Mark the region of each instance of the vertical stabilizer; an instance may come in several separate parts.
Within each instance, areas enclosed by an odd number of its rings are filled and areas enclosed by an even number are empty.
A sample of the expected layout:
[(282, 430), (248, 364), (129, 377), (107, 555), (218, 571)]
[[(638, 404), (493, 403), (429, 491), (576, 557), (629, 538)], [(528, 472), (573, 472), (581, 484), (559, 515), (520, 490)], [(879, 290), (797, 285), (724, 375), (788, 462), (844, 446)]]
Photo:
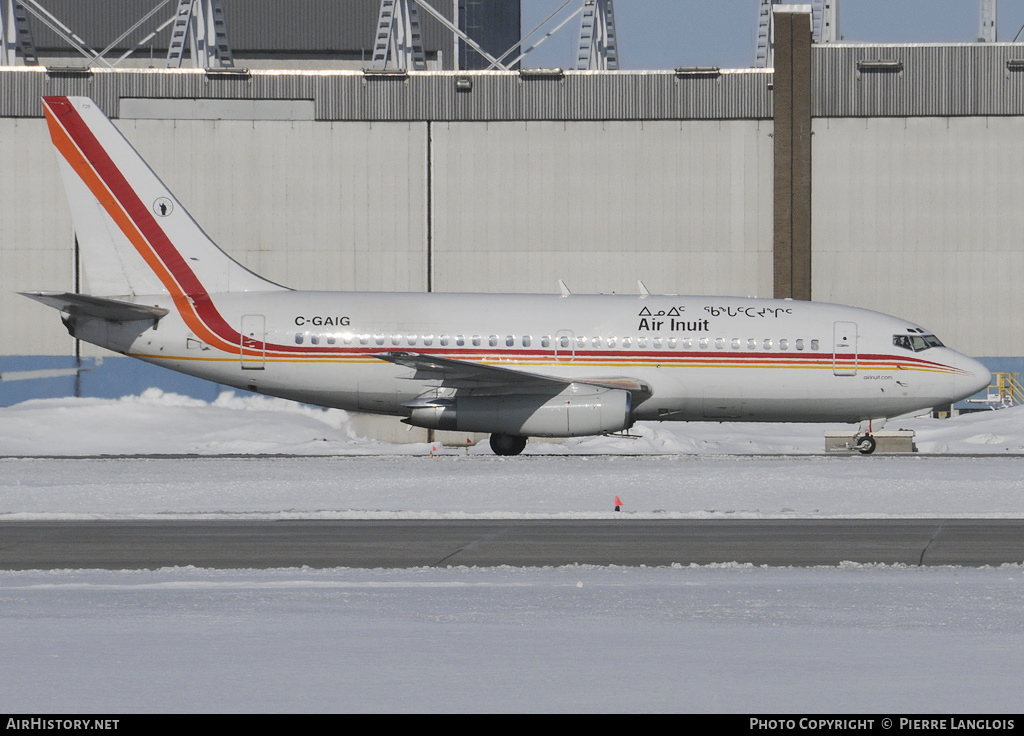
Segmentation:
[(43, 97), (44, 111), (59, 161), (90, 293), (105, 296), (167, 293), (178, 299), (205, 301), (211, 293), (279, 290), (283, 288), (254, 274), (222, 251), (209, 237), (92, 100), (84, 97)]

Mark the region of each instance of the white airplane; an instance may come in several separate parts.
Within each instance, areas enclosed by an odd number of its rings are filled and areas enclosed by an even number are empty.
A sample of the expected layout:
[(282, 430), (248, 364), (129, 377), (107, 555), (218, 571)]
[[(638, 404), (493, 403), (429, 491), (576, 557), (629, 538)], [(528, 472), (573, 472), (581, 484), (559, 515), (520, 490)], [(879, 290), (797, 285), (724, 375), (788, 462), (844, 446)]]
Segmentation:
[(62, 173), (88, 282), (94, 293), (30, 292), (25, 295), (59, 310), (72, 336), (140, 360), (238, 388), (327, 407), (397, 416), (417, 427), (488, 433), (495, 454), (518, 455), (529, 436), (566, 437), (626, 432), (636, 421), (859, 422), (858, 447), (867, 454), (875, 448), (870, 422), (949, 404), (986, 388), (991, 374), (982, 364), (945, 346), (927, 330), (901, 319), (860, 308), (791, 300), (653, 295), (640, 285), (640, 295), (572, 295), (563, 287), (561, 295), (322, 292), (292, 291), (250, 272), (217, 247), (92, 100), (82, 97), (44, 97), (44, 110)]

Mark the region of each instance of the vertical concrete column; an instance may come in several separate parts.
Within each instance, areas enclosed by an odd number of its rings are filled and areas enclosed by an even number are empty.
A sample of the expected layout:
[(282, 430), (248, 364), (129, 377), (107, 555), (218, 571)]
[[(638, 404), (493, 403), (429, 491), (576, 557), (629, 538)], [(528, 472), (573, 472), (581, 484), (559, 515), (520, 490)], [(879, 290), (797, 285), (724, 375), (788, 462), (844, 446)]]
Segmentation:
[(774, 297), (811, 300), (811, 35), (810, 5), (780, 5), (773, 8), (774, 46), (773, 104), (774, 114)]

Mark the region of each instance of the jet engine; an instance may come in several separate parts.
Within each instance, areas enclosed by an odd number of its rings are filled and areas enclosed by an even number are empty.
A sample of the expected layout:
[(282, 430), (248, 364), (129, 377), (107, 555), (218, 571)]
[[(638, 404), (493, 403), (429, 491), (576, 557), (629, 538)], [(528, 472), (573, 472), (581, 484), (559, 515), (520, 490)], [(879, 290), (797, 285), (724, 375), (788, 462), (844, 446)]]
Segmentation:
[(435, 429), (504, 434), (517, 436), (556, 437), (588, 436), (620, 431), (632, 426), (630, 393), (626, 391), (572, 383), (559, 394), (510, 394), (457, 396), (449, 398), (423, 397), (405, 405), (411, 415), (402, 421), (414, 426)]

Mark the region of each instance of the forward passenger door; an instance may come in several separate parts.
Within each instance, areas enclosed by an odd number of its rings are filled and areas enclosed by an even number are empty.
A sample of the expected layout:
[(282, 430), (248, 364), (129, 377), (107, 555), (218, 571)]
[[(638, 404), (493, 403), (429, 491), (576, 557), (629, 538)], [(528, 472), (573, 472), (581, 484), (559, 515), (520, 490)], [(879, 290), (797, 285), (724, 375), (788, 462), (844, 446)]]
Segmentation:
[(835, 376), (851, 376), (856, 375), (858, 366), (857, 330), (857, 323), (836, 321), (834, 326), (833, 370)]

